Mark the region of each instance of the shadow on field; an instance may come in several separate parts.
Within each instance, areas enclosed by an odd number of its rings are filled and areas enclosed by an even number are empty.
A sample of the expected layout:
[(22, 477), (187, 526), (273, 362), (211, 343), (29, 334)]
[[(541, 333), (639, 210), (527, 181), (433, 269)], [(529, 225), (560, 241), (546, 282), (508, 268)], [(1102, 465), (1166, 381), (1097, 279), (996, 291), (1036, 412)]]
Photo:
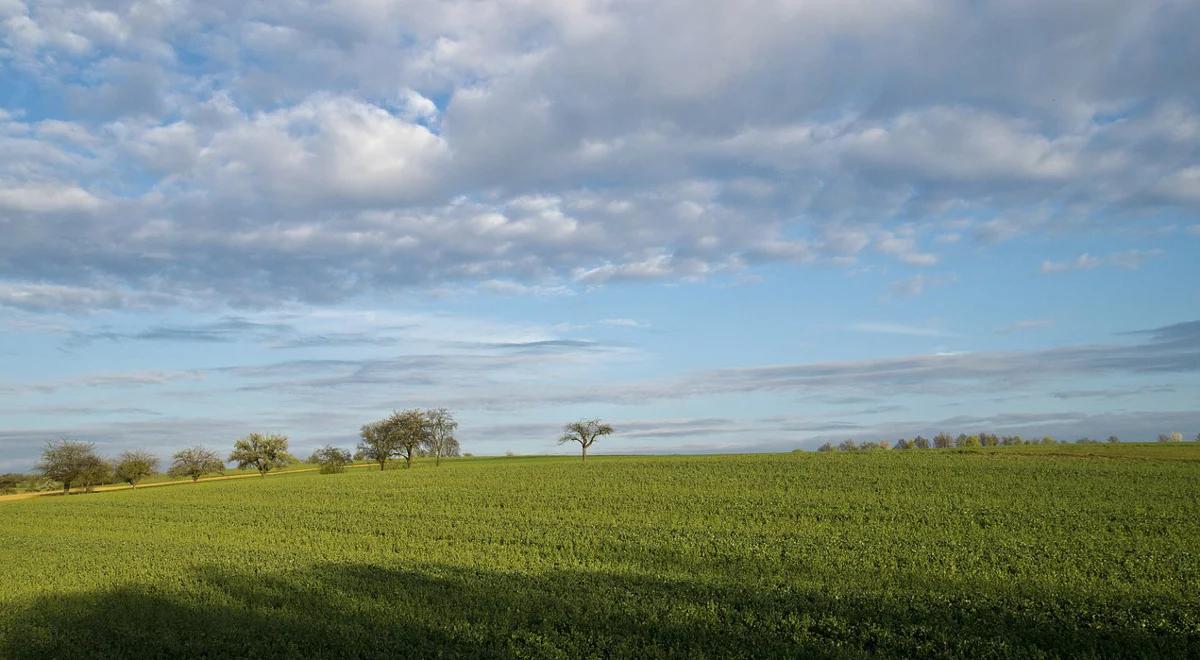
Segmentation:
[(430, 565), (398, 570), (360, 564), (331, 564), (292, 573), (268, 574), (207, 567), (175, 587), (128, 587), (82, 595), (44, 598), (0, 615), (0, 658), (87, 657), (610, 657), (699, 656), (735, 657), (954, 656), (1026, 656), (1030, 655), (1184, 657), (1200, 651), (1195, 627), (1183, 619), (1146, 628), (1136, 603), (1119, 610), (1125, 618), (1108, 622), (1073, 605), (998, 608), (996, 601), (900, 594), (895, 601), (831, 596), (782, 586), (761, 589), (572, 570), (532, 576)]

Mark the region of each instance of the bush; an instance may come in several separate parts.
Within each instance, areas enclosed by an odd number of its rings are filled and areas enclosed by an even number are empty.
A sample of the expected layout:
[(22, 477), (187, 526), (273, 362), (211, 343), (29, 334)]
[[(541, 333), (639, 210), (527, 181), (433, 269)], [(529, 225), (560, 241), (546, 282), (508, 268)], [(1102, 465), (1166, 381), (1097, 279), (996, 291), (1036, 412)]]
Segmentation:
[(320, 474), (331, 474), (344, 472), (346, 465), (351, 462), (352, 456), (350, 451), (327, 445), (313, 452), (312, 457), (320, 467)]

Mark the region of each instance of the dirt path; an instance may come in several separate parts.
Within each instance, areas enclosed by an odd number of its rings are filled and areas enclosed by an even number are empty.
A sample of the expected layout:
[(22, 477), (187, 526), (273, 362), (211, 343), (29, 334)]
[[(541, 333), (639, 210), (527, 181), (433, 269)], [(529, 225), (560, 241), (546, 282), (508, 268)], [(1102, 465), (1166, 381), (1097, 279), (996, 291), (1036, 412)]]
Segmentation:
[[(203, 477), (194, 482), (190, 480), (181, 480), (158, 482), (139, 485), (136, 489), (143, 489), (167, 486), (175, 486), (196, 483), (248, 478), (260, 478), (260, 474), (254, 473), (226, 475), (210, 477)], [(49, 496), (61, 496), (63, 491), (54, 491), (0, 495), (0, 502), (16, 501)], [(133, 490), (131, 486), (123, 484), (98, 486), (93, 489), (93, 493)], [(267, 473), (267, 477), (281, 476), (318, 471), (317, 467), (295, 469), (272, 473)], [(345, 466), (349, 468), (367, 468), (376, 464), (356, 464)], [(71, 494), (79, 494), (85, 491), (80, 488), (73, 488)]]

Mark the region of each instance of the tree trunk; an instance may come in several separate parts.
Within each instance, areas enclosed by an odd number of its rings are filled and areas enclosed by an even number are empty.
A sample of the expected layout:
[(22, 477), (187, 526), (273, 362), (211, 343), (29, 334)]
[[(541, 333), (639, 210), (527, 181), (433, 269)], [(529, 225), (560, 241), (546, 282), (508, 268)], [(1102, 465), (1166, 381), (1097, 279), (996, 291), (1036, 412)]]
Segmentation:
[(439, 467), (440, 465), (440, 461), (441, 455), (438, 451), (435, 455), (435, 467)]
[(586, 462), (587, 452), (587, 445), (585, 445), (581, 443), (582, 457), (582, 461), (580, 462)]
[(380, 470), (383, 471), (385, 468), (386, 459), (384, 460), (380, 460), (379, 462), (380, 466)]
[(70, 489), (70, 482), (64, 482), (63, 494), (68, 496)]

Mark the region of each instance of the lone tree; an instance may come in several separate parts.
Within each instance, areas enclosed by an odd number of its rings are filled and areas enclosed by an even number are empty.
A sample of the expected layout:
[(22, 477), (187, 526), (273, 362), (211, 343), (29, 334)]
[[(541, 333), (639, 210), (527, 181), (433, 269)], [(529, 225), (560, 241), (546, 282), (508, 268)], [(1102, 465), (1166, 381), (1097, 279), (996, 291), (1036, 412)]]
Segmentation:
[(585, 463), (588, 449), (602, 436), (614, 433), (613, 427), (596, 419), (581, 420), (564, 425), (564, 434), (559, 438), (558, 443), (563, 444), (576, 441), (581, 447), (581, 460)]
[(277, 434), (268, 434), (252, 433), (244, 438), (237, 440), (234, 446), (234, 450), (230, 455), (228, 461), (237, 463), (239, 469), (252, 465), (263, 477), (268, 471), (287, 465), (292, 459), (287, 452), (288, 446), (288, 440), (286, 436)]
[(173, 455), (173, 462), (167, 473), (172, 477), (186, 476), (191, 478), (194, 483), (202, 476), (211, 473), (223, 474), (224, 468), (224, 463), (216, 452), (198, 446), (182, 450)]
[(430, 409), (425, 412), (426, 424), (426, 447), (429, 453), (435, 457), (435, 466), (440, 465), (440, 458), (444, 456), (459, 456), (460, 447), (454, 433), (458, 426), (457, 422), (446, 408)]
[(69, 493), (72, 483), (80, 483), (86, 480), (93, 483), (96, 475), (97, 465), (104, 462), (96, 453), (93, 443), (78, 442), (64, 439), (49, 442), (43, 452), (41, 461), (36, 468), (43, 477), (62, 483), (64, 494)]
[(145, 451), (128, 451), (121, 454), (118, 458), (114, 470), (116, 477), (135, 488), (139, 482), (156, 471), (159, 463), (159, 459)]
[(352, 457), (350, 451), (327, 445), (313, 452), (312, 461), (320, 465), (320, 473), (324, 474), (339, 473), (344, 472), (345, 465), (351, 462)]

